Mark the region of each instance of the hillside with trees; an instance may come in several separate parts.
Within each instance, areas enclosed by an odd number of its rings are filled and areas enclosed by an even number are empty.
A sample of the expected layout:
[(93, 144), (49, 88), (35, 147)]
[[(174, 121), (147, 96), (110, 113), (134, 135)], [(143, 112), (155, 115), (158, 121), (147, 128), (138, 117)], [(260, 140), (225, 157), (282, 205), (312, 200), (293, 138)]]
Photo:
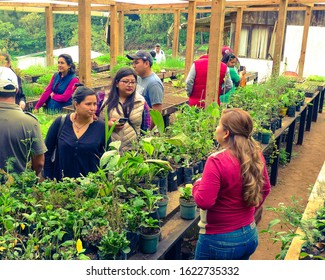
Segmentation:
[[(38, 52), (45, 51), (46, 47), (45, 13), (29, 13), (10, 11), (0, 11), (0, 51), (7, 51), (13, 56), (18, 56)], [(125, 50), (133, 50), (143, 48), (148, 49), (152, 48), (158, 42), (168, 48), (171, 44), (167, 37), (167, 33), (173, 23), (173, 14), (143, 14), (139, 15), (125, 15)], [(63, 48), (78, 44), (78, 15), (54, 14), (54, 48)], [(92, 32), (91, 36), (92, 50), (105, 53), (109, 52), (109, 47), (106, 43), (105, 36), (105, 29), (107, 21), (107, 17), (92, 16)], [(180, 50), (185, 49), (186, 39), (186, 30), (180, 30)], [(200, 44), (208, 42), (207, 34), (197, 34), (197, 38), (196, 43)], [(185, 23), (187, 15), (183, 15), (181, 21)]]

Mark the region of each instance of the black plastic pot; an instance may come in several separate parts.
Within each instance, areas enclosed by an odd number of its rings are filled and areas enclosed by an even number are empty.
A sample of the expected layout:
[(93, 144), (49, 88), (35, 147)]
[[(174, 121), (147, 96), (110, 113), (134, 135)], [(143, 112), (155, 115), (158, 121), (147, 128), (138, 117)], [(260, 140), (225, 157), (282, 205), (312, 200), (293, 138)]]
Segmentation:
[(127, 239), (130, 241), (129, 248), (130, 246), (130, 251), (127, 255), (127, 258), (129, 258), (135, 254), (137, 252), (139, 244), (140, 237), (140, 233), (139, 232), (135, 232), (127, 231), (126, 234)]
[(282, 119), (284, 118), (280, 117), (278, 119), (278, 128), (282, 128)]
[(259, 141), (259, 134), (257, 133), (255, 133), (251, 136), (255, 139), (253, 140)]
[(296, 111), (299, 112), (300, 112), (301, 108), (301, 104), (299, 103), (297, 104), (296, 105)]
[(159, 193), (162, 194), (166, 195), (167, 194), (168, 184), (168, 179), (167, 174), (166, 176), (159, 178)]
[(177, 170), (173, 170), (168, 173), (168, 190), (169, 192), (176, 191), (178, 186), (177, 183)]
[(193, 167), (184, 167), (184, 184), (192, 184), (193, 182), (192, 177), (194, 174), (194, 172)]
[(270, 128), (273, 133), (274, 134), (277, 128), (277, 123), (278, 125), (277, 120), (278, 119), (273, 119), (275, 120), (272, 120), (270, 124)]
[(154, 177), (151, 182), (151, 184), (156, 185), (154, 186), (159, 187), (160, 179), (159, 177)]
[(287, 115), (290, 117), (295, 117), (296, 107), (294, 106), (289, 106), (287, 111)]
[(200, 161), (198, 162), (193, 163), (193, 174), (196, 175), (202, 172), (199, 171), (202, 170), (202, 162)]
[(203, 172), (204, 167), (203, 160), (201, 160), (198, 164), (198, 170), (201, 175)]
[(178, 186), (184, 183), (184, 167), (179, 167), (175, 170), (177, 170), (177, 184)]

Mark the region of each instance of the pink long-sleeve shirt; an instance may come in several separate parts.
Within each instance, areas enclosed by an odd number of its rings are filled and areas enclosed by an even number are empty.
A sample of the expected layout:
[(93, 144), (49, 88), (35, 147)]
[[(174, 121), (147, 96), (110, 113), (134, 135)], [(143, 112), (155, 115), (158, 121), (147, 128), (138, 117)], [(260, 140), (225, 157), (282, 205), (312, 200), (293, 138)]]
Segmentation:
[[(263, 174), (265, 182), (262, 191), (263, 200), (258, 207), (247, 207), (243, 199), (242, 190), (242, 183), (240, 165), (240, 161), (227, 150), (223, 150), (210, 156), (207, 161), (203, 172), (202, 179), (195, 182), (192, 192), (196, 203), (200, 209), (200, 220), (199, 225), (201, 234), (219, 234), (233, 231), (248, 225), (254, 221), (255, 210), (260, 207), (269, 193), (271, 188), (266, 166), (264, 168)], [(265, 163), (263, 155), (262, 156), (264, 162)]]
[[(78, 83), (79, 81), (77, 77), (74, 77), (70, 82), (67, 87), (64, 93), (62, 94), (54, 94), (53, 99), (54, 100), (58, 102), (67, 102), (71, 97), (73, 93), (73, 88), (74, 84)], [(50, 82), (43, 93), (42, 94), (39, 100), (35, 106), (35, 109), (39, 110), (38, 109), (43, 106), (43, 105), (49, 97), (52, 92), (52, 88), (54, 80), (54, 76), (56, 75), (53, 75)]]

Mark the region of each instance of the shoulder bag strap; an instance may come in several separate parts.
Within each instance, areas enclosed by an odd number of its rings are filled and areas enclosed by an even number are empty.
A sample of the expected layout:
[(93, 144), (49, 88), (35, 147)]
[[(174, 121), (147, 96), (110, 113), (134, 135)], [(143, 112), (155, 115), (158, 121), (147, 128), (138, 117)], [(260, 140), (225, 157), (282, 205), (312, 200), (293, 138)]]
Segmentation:
[(65, 114), (61, 116), (60, 126), (59, 127), (57, 137), (57, 142), (58, 140), (58, 139), (62, 131), (64, 122), (67, 115)]
[(55, 147), (51, 156), (51, 162), (54, 163), (56, 159), (56, 156), (58, 144), (58, 139), (62, 131), (64, 122), (66, 117), (66, 114), (65, 114), (61, 116), (61, 118), (57, 134)]

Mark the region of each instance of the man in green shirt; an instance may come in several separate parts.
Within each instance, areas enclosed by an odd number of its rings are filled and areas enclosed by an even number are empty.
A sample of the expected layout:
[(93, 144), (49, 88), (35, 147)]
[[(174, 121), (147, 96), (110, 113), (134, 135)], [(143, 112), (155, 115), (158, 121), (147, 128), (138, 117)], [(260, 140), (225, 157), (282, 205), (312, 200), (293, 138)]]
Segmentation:
[(39, 175), (43, 168), (44, 164), (44, 154), (47, 150), (46, 146), (42, 137), (39, 123), (35, 117), (28, 113), (24, 113), (20, 107), (15, 104), (16, 86), (10, 81), (6, 79), (2, 79), (0, 82), (0, 141), (1, 145), (0, 156), (0, 169), (3, 169), (9, 173), (13, 172), (20, 173), (26, 169), (31, 160), (31, 168)]

